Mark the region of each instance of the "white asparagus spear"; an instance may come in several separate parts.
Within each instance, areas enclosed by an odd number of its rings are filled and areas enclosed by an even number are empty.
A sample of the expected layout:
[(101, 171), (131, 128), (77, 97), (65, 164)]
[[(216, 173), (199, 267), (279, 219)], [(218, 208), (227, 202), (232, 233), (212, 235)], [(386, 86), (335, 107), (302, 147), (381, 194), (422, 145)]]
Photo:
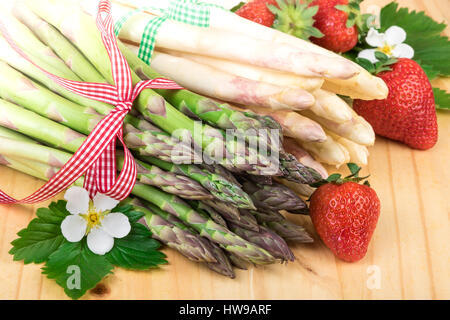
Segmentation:
[(182, 58), (155, 51), (150, 65), (158, 72), (172, 79), (184, 87), (197, 93), (230, 102), (247, 105), (256, 105), (269, 108), (278, 109), (289, 109), (302, 110), (307, 108), (314, 104), (314, 97), (306, 91), (301, 89), (286, 88), (260, 82), (254, 81), (223, 72), (217, 69)]
[(320, 89), (323, 83), (323, 79), (302, 77), (293, 74), (280, 72), (248, 65), (242, 64), (227, 60), (214, 58), (210, 57), (172, 50), (166, 52), (172, 55), (181, 57), (216, 68), (225, 72), (231, 73), (235, 75), (249, 79), (268, 83), (281, 86), (292, 87), (298, 87), (313, 93), (316, 98), (316, 102), (309, 110), (319, 116), (339, 123), (352, 120), (352, 114), (351, 109), (346, 102), (335, 94), (331, 92)]
[(287, 138), (283, 141), (283, 146), (287, 152), (293, 155), (298, 161), (304, 165), (312, 168), (316, 170), (324, 179), (328, 178), (328, 173), (321, 163), (317, 162), (314, 158), (297, 143), (295, 139)]
[(320, 162), (338, 167), (347, 163), (350, 161), (350, 156), (348, 150), (343, 146), (337, 142), (329, 135), (327, 135), (327, 140), (324, 142), (305, 142), (298, 140), (297, 141), (300, 145), (302, 147), (310, 153), (311, 153), (316, 160)]
[(366, 146), (372, 146), (375, 141), (375, 133), (372, 127), (365, 119), (358, 115), (352, 110), (352, 117), (351, 121), (340, 123), (320, 117), (308, 110), (305, 110), (300, 113), (305, 116), (321, 124), (324, 128), (329, 130), (333, 132), (338, 135), (348, 139), (356, 143)]
[(338, 96), (332, 92), (320, 89), (313, 93), (316, 99), (316, 103), (310, 109), (314, 114), (325, 119), (333, 121), (339, 123), (345, 122), (351, 120), (353, 116), (351, 107), (342, 99)]
[[(232, 32), (215, 28), (203, 28), (167, 20), (159, 28), (156, 38), (156, 47), (211, 56), (286, 72), (291, 72), (302, 76), (349, 79), (358, 73), (357, 69), (349, 64), (339, 63), (336, 58), (331, 58), (318, 54), (306, 52), (302, 52), (288, 44), (282, 43), (275, 45), (271, 42), (253, 38), (245, 35), (241, 32)], [(147, 25), (155, 16), (144, 13), (138, 13), (126, 21), (119, 35), (122, 40), (130, 41), (138, 44)], [(126, 6), (124, 12), (129, 10)]]
[(283, 135), (307, 142), (322, 142), (328, 138), (320, 125), (314, 121), (295, 112), (288, 110), (271, 110), (271, 109), (249, 106), (248, 108), (258, 114), (271, 116), (273, 118), (283, 127)]
[(216, 68), (220, 70), (234, 74), (238, 76), (257, 81), (264, 82), (280, 86), (289, 87), (297, 87), (310, 92), (313, 92), (321, 88), (324, 82), (323, 78), (306, 77), (302, 77), (291, 73), (283, 72), (273, 70), (240, 63), (228, 60), (178, 51), (170, 50), (164, 51), (175, 56), (179, 56), (184, 58)]
[[(254, 38), (280, 44), (287, 44), (296, 48), (299, 52), (314, 53), (336, 59), (335, 63), (347, 67), (351, 70), (357, 69), (360, 73), (349, 79), (326, 79), (324, 88), (330, 91), (355, 98), (369, 100), (386, 98), (388, 94), (388, 88), (382, 79), (372, 76), (364, 69), (358, 65), (328, 50), (309, 42), (261, 25), (240, 17), (230, 12), (217, 8), (211, 8), (211, 27), (226, 30), (231, 32), (242, 33)], [(149, 6), (161, 8), (167, 8), (169, 0), (145, 0), (145, 6)], [(144, 0), (127, 0), (126, 2), (134, 7), (142, 6)], [(213, 3), (221, 5), (222, 0), (209, 0), (205, 2)]]
[(363, 146), (358, 144), (354, 142), (339, 136), (331, 132), (326, 130), (327, 134), (333, 137), (338, 143), (342, 145), (348, 150), (350, 157), (350, 161), (357, 164), (362, 166), (366, 166), (368, 163), (369, 152), (366, 146)]

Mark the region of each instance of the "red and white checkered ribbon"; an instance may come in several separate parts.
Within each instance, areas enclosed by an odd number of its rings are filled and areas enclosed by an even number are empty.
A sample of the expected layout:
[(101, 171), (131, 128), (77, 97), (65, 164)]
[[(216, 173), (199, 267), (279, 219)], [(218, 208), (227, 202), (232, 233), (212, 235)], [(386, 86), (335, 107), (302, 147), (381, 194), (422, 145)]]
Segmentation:
[[(0, 190), (0, 203), (6, 204), (19, 203), (35, 203), (44, 201), (51, 198), (68, 187), (85, 173), (85, 179), (84, 186), (92, 196), (100, 192), (118, 200), (124, 200), (131, 192), (136, 180), (136, 165), (130, 151), (126, 148), (123, 138), (123, 120), (132, 107), (132, 103), (144, 89), (183, 89), (174, 82), (166, 79), (156, 79), (139, 82), (133, 89), (131, 73), (127, 62), (118, 48), (114, 32), (110, 1), (102, 0), (99, 4), (99, 9), (97, 17), (97, 26), (101, 33), (102, 39), (111, 61), (112, 73), (115, 82), (115, 86), (107, 84), (78, 82), (64, 79), (47, 72), (31, 61), (27, 55), (17, 46), (0, 20), (0, 30), (11, 46), (21, 55), (41, 70), (50, 78), (63, 87), (82, 96), (117, 106), (104, 119), (100, 121), (73, 157), (46, 184), (33, 194), (21, 200), (17, 200), (9, 196)], [(124, 167), (116, 179), (116, 168), (115, 157), (116, 137), (123, 144), (125, 153)]]

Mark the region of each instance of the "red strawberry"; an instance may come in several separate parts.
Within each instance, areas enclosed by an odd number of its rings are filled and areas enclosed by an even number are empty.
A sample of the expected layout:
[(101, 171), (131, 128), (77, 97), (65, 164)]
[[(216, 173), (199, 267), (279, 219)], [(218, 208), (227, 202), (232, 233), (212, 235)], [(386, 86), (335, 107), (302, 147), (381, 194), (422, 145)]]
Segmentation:
[(432, 87), (424, 71), (415, 61), (404, 58), (400, 58), (397, 63), (391, 66), (392, 70), (379, 73), (378, 76), (385, 81), (389, 89), (389, 94), (386, 100), (374, 100), (370, 101), (354, 100), (353, 104), (355, 111), (365, 118), (373, 127), (376, 133), (385, 137), (402, 142), (413, 148), (424, 150), (431, 148), (436, 144), (438, 137), (438, 129), (434, 97)]
[(318, 12), (314, 17), (315, 21), (314, 26), (324, 34), (324, 37), (318, 38), (311, 38), (312, 42), (329, 50), (339, 53), (347, 52), (355, 47), (358, 41), (358, 29), (354, 23), (352, 27), (347, 27), (348, 13), (335, 7), (339, 5), (348, 5), (349, 1), (347, 0), (314, 0), (309, 6), (319, 6)]
[(374, 190), (367, 185), (363, 185), (350, 181), (360, 179), (341, 179), (339, 174), (337, 179), (333, 182), (322, 185), (312, 195), (310, 201), (310, 215), (313, 223), (320, 237), (327, 247), (339, 258), (348, 262), (355, 262), (361, 260), (366, 254), (368, 246), (376, 226), (380, 212), (380, 202)]
[(308, 5), (311, 0), (304, 1), (300, 0), (253, 0), (239, 9), (236, 13), (245, 18), (268, 27), (272, 27), (280, 31), (306, 40), (313, 36), (318, 37), (322, 37), (323, 35), (318, 29), (313, 27), (315, 14), (317, 13), (318, 7), (311, 7)]
[(263, 25), (269, 27), (273, 26), (275, 19), (275, 14), (270, 11), (268, 6), (271, 5), (277, 6), (277, 0), (254, 0), (242, 6), (239, 10), (235, 11), (239, 16)]

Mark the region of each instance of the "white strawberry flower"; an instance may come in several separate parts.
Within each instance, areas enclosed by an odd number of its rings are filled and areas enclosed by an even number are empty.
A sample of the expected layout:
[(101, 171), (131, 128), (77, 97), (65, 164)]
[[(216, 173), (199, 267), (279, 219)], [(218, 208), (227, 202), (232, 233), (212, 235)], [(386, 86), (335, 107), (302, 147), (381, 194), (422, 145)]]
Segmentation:
[(64, 198), (67, 202), (66, 209), (71, 213), (63, 221), (61, 225), (61, 230), (64, 237), (70, 242), (80, 242), (87, 234), (87, 244), (90, 250), (99, 255), (103, 255), (110, 251), (114, 245), (114, 238), (122, 238), (128, 235), (131, 229), (131, 226), (127, 216), (122, 213), (110, 211), (120, 202), (101, 193), (99, 193), (95, 196), (91, 202), (88, 191), (80, 187), (72, 187), (66, 191)]
[(414, 57), (414, 49), (410, 46), (404, 43), (403, 43), (406, 39), (407, 36), (405, 30), (400, 27), (396, 26), (392, 26), (383, 33), (379, 33), (375, 28), (370, 28), (370, 29), (366, 38), (366, 42), (371, 46), (377, 49), (369, 49), (363, 50), (358, 54), (358, 58), (363, 58), (368, 60), (375, 64), (378, 60), (375, 56), (376, 50), (385, 54), (389, 57), (402, 58), (408, 58), (410, 59)]

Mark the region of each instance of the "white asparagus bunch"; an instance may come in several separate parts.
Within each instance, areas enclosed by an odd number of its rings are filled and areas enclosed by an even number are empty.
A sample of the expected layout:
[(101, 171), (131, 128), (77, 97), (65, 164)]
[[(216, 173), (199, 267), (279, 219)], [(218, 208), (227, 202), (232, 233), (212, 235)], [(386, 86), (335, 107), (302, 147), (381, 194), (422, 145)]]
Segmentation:
[(214, 58), (210, 57), (177, 51), (169, 50), (166, 51), (169, 55), (180, 57), (203, 64), (240, 77), (257, 81), (268, 83), (279, 86), (300, 88), (308, 91), (312, 93), (316, 99), (314, 105), (309, 109), (318, 116), (337, 122), (351, 121), (353, 115), (350, 108), (346, 102), (335, 94), (325, 90), (321, 90), (324, 80), (320, 78), (308, 77), (301, 77), (293, 74), (280, 72), (272, 70), (239, 63), (227, 60)]
[[(388, 89), (383, 80), (377, 77), (373, 76), (360, 66), (332, 52), (312, 43), (281, 32), (272, 28), (269, 28), (240, 17), (233, 13), (217, 8), (210, 8), (211, 18), (210, 27), (227, 31), (231, 33), (237, 33), (244, 34), (250, 38), (262, 40), (272, 43), (272, 47), (283, 46), (288, 44), (290, 48), (294, 48), (298, 53), (311, 54), (317, 54), (320, 59), (319, 63), (326, 61), (321, 57), (326, 57), (335, 60), (336, 65), (343, 66), (354, 74), (351, 78), (335, 77), (327, 77), (324, 85), (324, 89), (356, 99), (372, 100), (373, 99), (383, 99), (387, 97), (388, 93)], [(169, 0), (146, 0), (144, 5), (164, 9), (168, 7)], [(115, 1), (125, 3), (134, 7), (139, 7), (143, 2), (138, 0), (124, 1)], [(208, 2), (221, 5), (221, 1), (217, 0), (208, 0)], [(124, 11), (127, 11), (127, 7), (119, 5)], [(158, 11), (154, 11), (153, 14), (158, 14)], [(137, 37), (137, 41), (140, 41), (140, 37)], [(136, 17), (136, 27), (138, 23)], [(293, 70), (287, 70), (289, 73)]]
[(171, 50), (165, 50), (168, 54), (185, 58), (220, 70), (226, 72), (248, 79), (269, 83), (279, 86), (300, 88), (309, 92), (313, 92), (321, 88), (324, 82), (324, 79), (316, 77), (302, 77), (291, 73), (278, 71), (246, 64), (243, 64), (238, 62), (201, 55)]
[[(244, 63), (286, 72), (290, 72), (301, 76), (348, 79), (358, 74), (359, 70), (348, 61), (310, 52), (301, 51), (287, 43), (279, 43), (275, 46), (272, 41), (263, 40), (246, 35), (240, 31), (231, 31), (213, 27), (203, 28), (167, 20), (161, 25), (156, 36), (156, 47), (165, 49), (182, 51), (236, 61)], [(149, 21), (156, 16), (143, 13), (138, 13), (126, 21), (119, 35), (121, 39), (139, 44)], [(130, 8), (119, 5), (113, 6), (126, 14)]]
[(155, 51), (150, 65), (158, 72), (172, 79), (184, 87), (200, 94), (239, 104), (248, 105), (256, 105), (269, 108), (278, 109), (288, 109), (303, 110), (313, 105), (315, 101), (314, 96), (302, 89), (278, 86), (267, 83), (251, 80), (230, 74), (197, 62)]

